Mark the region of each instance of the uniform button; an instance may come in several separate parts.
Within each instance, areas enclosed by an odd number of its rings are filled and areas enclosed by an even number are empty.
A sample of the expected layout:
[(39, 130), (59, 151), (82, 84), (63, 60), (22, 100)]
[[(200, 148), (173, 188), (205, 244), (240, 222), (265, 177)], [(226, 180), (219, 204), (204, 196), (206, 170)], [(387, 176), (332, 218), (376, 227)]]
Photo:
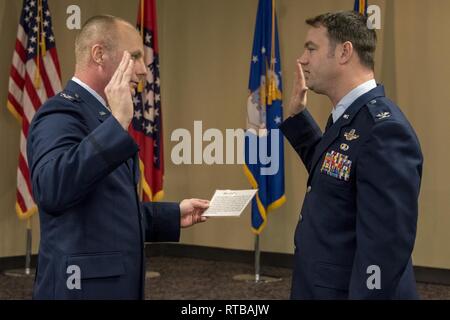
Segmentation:
[(303, 219), (303, 217), (301, 213), (299, 216), (299, 221), (301, 222)]
[(311, 192), (312, 188), (311, 186), (308, 186), (306, 192), (309, 193)]

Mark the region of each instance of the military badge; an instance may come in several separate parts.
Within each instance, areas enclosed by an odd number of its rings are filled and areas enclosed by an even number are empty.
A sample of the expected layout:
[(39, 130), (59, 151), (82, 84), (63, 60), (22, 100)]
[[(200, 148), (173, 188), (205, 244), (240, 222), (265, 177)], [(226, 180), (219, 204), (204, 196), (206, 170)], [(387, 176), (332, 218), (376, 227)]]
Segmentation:
[(72, 95), (66, 92), (61, 92), (60, 91), (59, 96), (72, 102), (76, 102), (80, 101), (80, 96), (77, 94)]
[(344, 155), (335, 151), (330, 151), (332, 152), (327, 152), (323, 163), (320, 172), (340, 180), (349, 181), (352, 162), (353, 161), (349, 160), (347, 155)]
[(74, 101), (75, 99), (74, 97), (70, 95), (63, 92), (62, 91), (59, 95), (64, 98), (71, 101)]
[(345, 132), (344, 136), (348, 142), (349, 141), (355, 140), (359, 138), (359, 135), (356, 134), (356, 130), (354, 129), (353, 129), (349, 132)]
[(348, 145), (344, 143), (343, 142), (340, 146), (340, 149), (344, 151), (348, 151), (349, 149), (349, 145)]
[(382, 112), (376, 115), (377, 119), (381, 120), (382, 119), (389, 118), (391, 116), (390, 112)]

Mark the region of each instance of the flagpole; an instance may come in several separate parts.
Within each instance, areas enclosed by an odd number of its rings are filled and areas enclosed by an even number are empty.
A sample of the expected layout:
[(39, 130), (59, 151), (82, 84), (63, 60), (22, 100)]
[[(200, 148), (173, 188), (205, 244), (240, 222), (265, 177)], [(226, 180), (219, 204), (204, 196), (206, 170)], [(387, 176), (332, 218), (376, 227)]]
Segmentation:
[[(144, 0), (140, 0), (140, 32), (142, 40), (144, 41), (144, 17), (145, 4)], [(138, 85), (137, 91), (138, 93), (142, 93), (144, 90), (144, 81), (146, 80), (141, 80)]]
[(259, 238), (259, 234), (255, 235), (255, 282), (259, 282), (260, 280), (260, 257)]
[(34, 276), (34, 272), (32, 272), (31, 266), (32, 244), (32, 227), (31, 220), (32, 216), (31, 216), (27, 218), (26, 235), (26, 246), (25, 251), (26, 249), (25, 258), (25, 270), (23, 269), (15, 269), (7, 270), (3, 272), (4, 275), (10, 277), (25, 277)]
[(260, 247), (260, 235), (255, 233), (254, 252), (254, 268), (255, 266), (254, 274), (241, 274), (233, 276), (233, 280), (240, 281), (251, 282), (256, 284), (259, 283), (266, 283), (277, 282), (282, 280), (282, 278), (271, 276), (265, 275), (261, 275), (260, 260), (260, 254), (261, 256)]
[(30, 275), (31, 271), (31, 260), (32, 240), (32, 234), (31, 217), (28, 217), (27, 221), (26, 240), (26, 254), (25, 269), (25, 273), (26, 275)]

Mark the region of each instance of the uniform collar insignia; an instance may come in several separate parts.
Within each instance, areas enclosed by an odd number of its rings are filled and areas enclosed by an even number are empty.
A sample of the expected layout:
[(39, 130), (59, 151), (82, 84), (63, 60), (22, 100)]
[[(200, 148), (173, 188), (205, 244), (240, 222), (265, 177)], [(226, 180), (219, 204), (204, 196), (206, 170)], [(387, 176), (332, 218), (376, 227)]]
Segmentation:
[(383, 119), (388, 118), (391, 116), (390, 112), (382, 112), (376, 115), (376, 116), (379, 120)]
[(61, 97), (71, 101), (78, 101), (80, 100), (80, 96), (77, 94), (72, 95), (66, 92), (62, 92), (58, 94), (61, 96)]
[(66, 93), (62, 92), (61, 91), (60, 96), (71, 101), (73, 101), (75, 98), (72, 96)]

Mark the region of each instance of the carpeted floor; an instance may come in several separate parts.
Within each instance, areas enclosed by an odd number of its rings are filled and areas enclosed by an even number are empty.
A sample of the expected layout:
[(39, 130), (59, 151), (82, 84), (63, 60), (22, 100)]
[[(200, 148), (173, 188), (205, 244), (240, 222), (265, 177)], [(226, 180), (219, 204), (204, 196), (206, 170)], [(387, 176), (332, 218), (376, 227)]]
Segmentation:
[[(195, 300), (199, 299), (212, 300), (255, 300), (264, 299), (271, 300), (288, 299), (289, 295), (291, 278), (291, 269), (263, 267), (261, 271), (262, 275), (272, 276), (282, 280), (269, 283), (258, 283), (232, 280), (234, 276), (244, 274), (252, 275), (254, 271), (253, 266), (248, 264), (223, 262), (184, 258), (162, 257), (152, 257), (147, 266), (147, 270), (159, 272), (161, 276), (156, 278), (148, 277), (146, 285), (146, 299), (171, 300)], [(0, 274), (0, 299), (30, 299), (32, 292), (33, 277), (13, 277)], [(418, 283), (418, 288), (421, 298), (425, 300), (432, 299), (450, 299), (450, 286)]]

